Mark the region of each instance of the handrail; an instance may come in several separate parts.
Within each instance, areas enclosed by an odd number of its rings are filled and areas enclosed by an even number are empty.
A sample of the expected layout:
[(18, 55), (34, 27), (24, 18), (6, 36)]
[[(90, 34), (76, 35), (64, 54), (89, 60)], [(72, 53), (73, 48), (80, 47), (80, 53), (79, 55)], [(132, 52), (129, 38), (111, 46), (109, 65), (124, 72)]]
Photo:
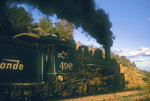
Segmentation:
[(36, 34), (32, 33), (19, 33), (21, 34), (14, 35), (13, 38), (16, 38), (22, 36), (30, 36), (40, 39), (40, 36)]

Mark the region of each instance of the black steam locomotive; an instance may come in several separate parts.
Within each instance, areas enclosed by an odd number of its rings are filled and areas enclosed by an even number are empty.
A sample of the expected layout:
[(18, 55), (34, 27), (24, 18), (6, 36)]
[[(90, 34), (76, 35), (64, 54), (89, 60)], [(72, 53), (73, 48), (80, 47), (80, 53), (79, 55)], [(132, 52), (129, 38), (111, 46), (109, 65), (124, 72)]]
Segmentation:
[[(93, 52), (88, 50), (88, 47), (84, 46), (80, 46), (77, 50), (75, 44), (71, 41), (65, 41), (61, 40), (56, 37), (48, 36), (42, 36), (31, 34), (26, 35), (22, 34), (23, 35), (18, 35), (12, 38), (1, 36), (0, 45), (0, 95), (0, 99), (7, 99), (16, 100), (26, 98), (30, 98), (34, 96), (39, 96), (44, 99), (50, 96), (69, 96), (79, 94), (89, 94), (120, 90), (124, 88), (124, 74), (120, 73), (120, 68), (116, 61), (112, 59), (108, 60), (103, 59), (102, 51), (98, 49)], [(4, 96), (9, 96), (7, 98)]]

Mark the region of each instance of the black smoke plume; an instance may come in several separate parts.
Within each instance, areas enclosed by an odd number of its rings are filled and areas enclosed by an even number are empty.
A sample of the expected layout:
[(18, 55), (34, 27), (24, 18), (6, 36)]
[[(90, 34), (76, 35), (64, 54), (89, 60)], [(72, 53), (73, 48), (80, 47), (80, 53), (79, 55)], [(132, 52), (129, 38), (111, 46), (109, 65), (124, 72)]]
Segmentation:
[[(58, 18), (63, 18), (76, 25), (76, 26), (80, 26), (86, 31), (93, 37), (96, 39), (99, 44), (102, 44), (105, 49), (106, 54), (106, 58), (109, 58), (110, 50), (111, 45), (112, 47), (113, 41), (113, 35), (110, 29), (111, 28), (111, 24), (108, 17), (104, 10), (100, 9), (99, 10), (95, 10), (95, 5), (93, 0), (7, 0), (8, 3), (26, 3), (33, 6), (38, 8), (39, 10), (45, 14), (49, 15), (56, 14)], [(5, 0), (3, 0), (3, 1), (7, 1)]]

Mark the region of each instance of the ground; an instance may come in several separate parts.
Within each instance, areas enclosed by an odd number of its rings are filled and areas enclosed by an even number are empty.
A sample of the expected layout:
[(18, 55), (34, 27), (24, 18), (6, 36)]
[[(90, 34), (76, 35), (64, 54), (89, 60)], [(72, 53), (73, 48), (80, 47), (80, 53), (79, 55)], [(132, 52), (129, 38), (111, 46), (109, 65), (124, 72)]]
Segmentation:
[(68, 99), (58, 100), (54, 100), (57, 101), (150, 101), (150, 93), (146, 93), (142, 91), (138, 90), (133, 90), (135, 91), (128, 91), (120, 92), (109, 94), (97, 95), (82, 97)]

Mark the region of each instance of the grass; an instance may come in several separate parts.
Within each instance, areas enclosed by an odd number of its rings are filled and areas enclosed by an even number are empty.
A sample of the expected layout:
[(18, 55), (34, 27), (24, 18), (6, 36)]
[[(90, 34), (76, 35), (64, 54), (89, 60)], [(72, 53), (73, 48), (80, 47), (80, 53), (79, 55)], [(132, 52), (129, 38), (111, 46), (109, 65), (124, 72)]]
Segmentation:
[(71, 99), (62, 100), (65, 101), (150, 101), (150, 93), (143, 93), (143, 92), (139, 90), (136, 90), (132, 91), (127, 91), (115, 93), (110, 94), (96, 95), (84, 97), (77, 98)]

